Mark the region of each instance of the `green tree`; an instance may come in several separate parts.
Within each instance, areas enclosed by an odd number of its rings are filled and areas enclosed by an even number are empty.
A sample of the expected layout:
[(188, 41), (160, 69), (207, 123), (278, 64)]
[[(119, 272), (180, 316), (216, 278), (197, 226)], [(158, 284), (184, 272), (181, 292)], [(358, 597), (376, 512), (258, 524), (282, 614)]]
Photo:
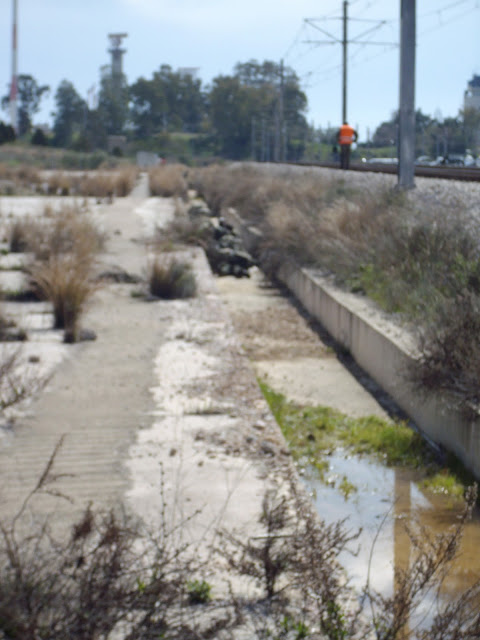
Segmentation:
[(285, 149), (287, 158), (298, 158), (302, 155), (308, 131), (308, 125), (304, 115), (307, 105), (306, 95), (300, 89), (298, 79), (294, 71), (271, 61), (258, 62), (252, 61), (236, 64), (234, 76), (220, 76), (214, 79), (208, 96), (210, 121), (213, 134), (217, 138), (219, 151), (223, 154), (233, 158), (241, 158), (249, 156), (262, 160), (274, 159), (274, 150), (283, 147), (279, 155), (283, 156)]
[(253, 92), (251, 88), (243, 86), (239, 78), (227, 76), (220, 76), (214, 79), (209, 96), (210, 116), (211, 123), (219, 152), (234, 159), (244, 158), (248, 155), (250, 147), (252, 119), (255, 112), (252, 96)]
[(100, 120), (107, 134), (111, 135), (122, 134), (128, 117), (128, 103), (129, 93), (127, 84), (124, 76), (118, 80), (112, 76), (108, 67), (103, 71), (100, 86), (98, 112)]
[(0, 145), (9, 142), (13, 142), (15, 139), (15, 133), (13, 127), (10, 125), (6, 125), (4, 122), (0, 121)]
[[(31, 130), (33, 117), (39, 110), (42, 98), (50, 91), (49, 85), (39, 85), (32, 75), (22, 74), (18, 77), (18, 135), (23, 135)], [(6, 96), (2, 98), (2, 107), (7, 108), (10, 102), (10, 96)]]
[(54, 117), (54, 145), (62, 147), (68, 147), (72, 144), (73, 136), (82, 134), (85, 128), (87, 115), (87, 103), (79, 96), (72, 83), (64, 79), (60, 84), (55, 94), (56, 110)]
[(31, 143), (32, 145), (41, 146), (48, 146), (48, 141), (47, 137), (42, 129), (38, 128), (36, 128), (33, 134), (31, 139)]
[(162, 65), (158, 71), (154, 73), (151, 80), (141, 78), (130, 87), (130, 117), (135, 129), (135, 134), (137, 138), (145, 139), (161, 132), (183, 131), (196, 133), (200, 131), (205, 115), (205, 100), (202, 90), (200, 80), (193, 78), (190, 74), (175, 72), (167, 65)]

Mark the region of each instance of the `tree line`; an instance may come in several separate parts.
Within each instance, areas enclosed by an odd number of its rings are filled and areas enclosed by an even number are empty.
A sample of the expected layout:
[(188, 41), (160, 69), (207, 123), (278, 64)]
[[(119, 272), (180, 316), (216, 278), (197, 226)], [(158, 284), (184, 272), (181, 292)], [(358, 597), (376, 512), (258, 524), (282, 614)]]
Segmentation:
[[(132, 148), (151, 150), (163, 155), (174, 148), (173, 139), (184, 143), (192, 154), (264, 161), (326, 160), (336, 143), (336, 129), (314, 129), (306, 121), (307, 99), (294, 70), (277, 62), (251, 60), (236, 65), (231, 75), (218, 75), (207, 87), (191, 73), (173, 70), (169, 65), (162, 65), (148, 78), (141, 77), (128, 86), (125, 77), (114, 79), (108, 66), (102, 75), (96, 105), (89, 104), (78, 92), (71, 81), (64, 79), (56, 89), (52, 131), (48, 136), (41, 130), (32, 131), (33, 118), (39, 112), (41, 101), (51, 91), (48, 86), (39, 84), (31, 75), (20, 75), (18, 79), (18, 136), (23, 137), (32, 135), (32, 142), (80, 151), (107, 149), (110, 135), (124, 135)], [(430, 117), (418, 110), (416, 114), (416, 154), (433, 156), (463, 153), (469, 148), (475, 155), (479, 150), (480, 110), (466, 110), (457, 116), (443, 119)], [(359, 146), (396, 147), (398, 134), (398, 114), (394, 113), (391, 119), (380, 124), (369, 142)], [(0, 122), (0, 143), (12, 140), (12, 129)], [(2, 107), (8, 108), (9, 96), (2, 98)]]
[[(416, 146), (416, 156), (428, 156), (433, 159), (441, 156), (447, 159), (450, 154), (464, 154), (468, 152), (476, 156), (480, 150), (480, 110), (471, 108), (459, 111), (457, 117), (447, 117), (443, 118), (439, 115), (432, 117), (417, 110), (415, 114)], [(376, 148), (397, 146), (399, 123), (398, 112), (394, 112), (390, 120), (381, 123), (377, 128), (372, 136), (371, 145)]]
[[(96, 106), (91, 106), (78, 92), (71, 81), (64, 79), (56, 89), (52, 133), (45, 142), (54, 146), (82, 151), (106, 149), (109, 135), (125, 135), (128, 141), (160, 152), (171, 134), (185, 134), (198, 153), (241, 159), (250, 157), (267, 160), (280, 159), (301, 155), (310, 130), (306, 119), (307, 99), (293, 70), (271, 61), (238, 63), (232, 74), (217, 76), (206, 88), (193, 74), (173, 70), (169, 65), (163, 65), (148, 78), (141, 77), (128, 86), (124, 77), (119, 84), (114, 82), (111, 73), (107, 72), (102, 75)], [(31, 75), (20, 75), (18, 79), (18, 135), (22, 137), (31, 134), (33, 118), (40, 108), (41, 99), (50, 91), (49, 87), (40, 85)], [(8, 108), (9, 96), (2, 98), (2, 107)]]

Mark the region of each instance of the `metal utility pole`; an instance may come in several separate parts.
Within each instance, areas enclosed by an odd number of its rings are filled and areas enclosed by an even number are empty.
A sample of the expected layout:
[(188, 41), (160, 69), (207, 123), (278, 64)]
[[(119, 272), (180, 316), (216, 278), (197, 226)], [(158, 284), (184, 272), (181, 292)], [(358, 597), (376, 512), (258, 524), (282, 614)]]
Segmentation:
[(415, 61), (416, 39), (416, 0), (401, 0), (401, 6), (400, 83), (399, 128), (399, 152), (398, 187), (404, 189), (414, 189), (415, 153)]
[(17, 39), (18, 6), (17, 4), (17, 0), (13, 0), (12, 40), (12, 74), (9, 101), (11, 125), (17, 135), (18, 132), (18, 62)]
[(347, 35), (348, 15), (348, 2), (345, 0), (343, 4), (343, 38), (342, 42), (343, 58), (342, 64), (343, 68), (342, 98), (342, 123), (347, 123), (347, 51), (348, 39)]
[[(342, 123), (347, 122), (348, 68), (348, 44), (365, 45), (391, 46), (392, 42), (377, 41), (373, 41), (369, 39), (363, 39), (378, 30), (386, 24), (386, 20), (373, 20), (349, 18), (348, 13), (348, 0), (343, 0), (343, 14), (341, 18), (317, 18), (305, 19), (305, 22), (326, 36), (327, 40), (307, 40), (306, 43), (318, 45), (327, 45), (342, 44), (342, 50)], [(349, 22), (373, 24), (358, 35), (348, 40), (348, 26)], [(341, 38), (320, 25), (330, 20), (342, 20), (342, 36)]]
[(284, 129), (284, 63), (282, 58), (279, 69), (280, 75), (280, 83), (279, 85), (277, 103), (275, 113), (275, 129), (274, 152), (274, 161), (277, 162), (284, 160), (283, 153), (284, 143), (283, 145)]

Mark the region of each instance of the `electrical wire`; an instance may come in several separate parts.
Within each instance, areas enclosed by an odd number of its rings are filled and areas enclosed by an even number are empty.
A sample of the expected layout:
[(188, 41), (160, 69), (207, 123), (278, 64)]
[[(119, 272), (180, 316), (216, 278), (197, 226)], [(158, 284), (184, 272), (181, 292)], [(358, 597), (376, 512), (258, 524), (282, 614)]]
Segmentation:
[[(426, 29), (419, 34), (419, 36), (424, 36), (439, 30), (446, 26), (450, 26), (451, 23), (456, 21), (480, 9), (480, 7), (476, 4), (475, 6), (468, 10), (462, 13), (455, 16), (449, 18), (447, 22), (443, 22), (436, 26), (429, 29)], [(459, 4), (461, 3), (456, 3)]]
[(420, 20), (422, 18), (429, 17), (433, 15), (437, 15), (442, 12), (450, 9), (470, 1), (472, 0), (456, 0), (455, 2), (451, 3), (450, 4), (419, 15)]

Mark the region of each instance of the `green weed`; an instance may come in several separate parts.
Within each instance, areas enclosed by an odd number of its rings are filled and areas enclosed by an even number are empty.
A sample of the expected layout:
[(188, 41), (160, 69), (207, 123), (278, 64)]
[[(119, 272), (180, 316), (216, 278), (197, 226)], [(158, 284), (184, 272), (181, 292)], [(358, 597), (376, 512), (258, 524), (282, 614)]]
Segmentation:
[(199, 580), (195, 579), (188, 582), (187, 585), (187, 591), (189, 602), (192, 604), (204, 604), (210, 601), (212, 597), (211, 594), (211, 585), (207, 582), (203, 580)]
[(444, 495), (459, 500), (463, 499), (465, 488), (462, 482), (449, 470), (445, 468), (437, 471), (423, 480), (421, 485), (433, 493)]
[(339, 490), (347, 501), (352, 493), (356, 493), (358, 490), (356, 486), (348, 480), (349, 479), (344, 475), (341, 481), (338, 486)]
[[(402, 466), (416, 469), (425, 476), (423, 482), (425, 488), (454, 497), (461, 497), (470, 479), (465, 477), (465, 483), (458, 470), (451, 467), (447, 472), (436, 463), (428, 446), (419, 434), (404, 423), (386, 420), (376, 416), (353, 418), (327, 407), (303, 407), (290, 402), (281, 394), (276, 392), (260, 381), (260, 386), (273, 414), (283, 433), (295, 460), (301, 465), (314, 467), (322, 479), (328, 468), (328, 454), (340, 446), (355, 454), (371, 456), (388, 466)], [(356, 488), (345, 476), (337, 487), (347, 499)]]

